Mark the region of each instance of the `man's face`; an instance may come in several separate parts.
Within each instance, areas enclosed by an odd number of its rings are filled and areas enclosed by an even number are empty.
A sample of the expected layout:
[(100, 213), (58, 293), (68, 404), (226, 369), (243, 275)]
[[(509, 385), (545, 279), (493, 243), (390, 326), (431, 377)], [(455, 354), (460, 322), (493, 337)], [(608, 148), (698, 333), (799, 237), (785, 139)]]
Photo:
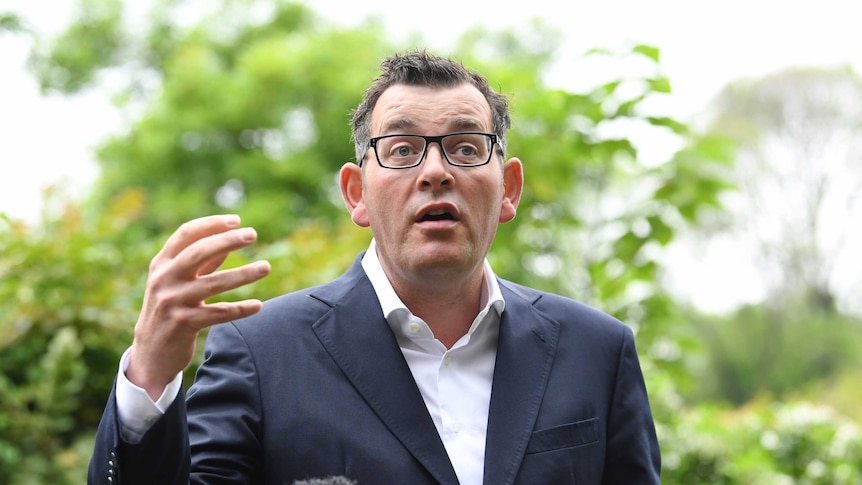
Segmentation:
[[(342, 188), (354, 222), (361, 226), (370, 226), (378, 246), (380, 260), (388, 275), (406, 283), (413, 281), (420, 285), (476, 275), (492, 243), (498, 224), (513, 219), (522, 186), (521, 163), (515, 158), (502, 165), (497, 152), (488, 164), (476, 167), (455, 167), (445, 160), (438, 143), (428, 145), (426, 157), (419, 166), (406, 169), (390, 169), (379, 166), (372, 150), (366, 154), (360, 194), (354, 182), (359, 175), (358, 167), (349, 175), (342, 174)], [(464, 85), (453, 88), (436, 88), (396, 85), (387, 89), (380, 97), (372, 113), (372, 136), (395, 134), (441, 135), (464, 131), (493, 132), (490, 108), (482, 94), (474, 86)]]

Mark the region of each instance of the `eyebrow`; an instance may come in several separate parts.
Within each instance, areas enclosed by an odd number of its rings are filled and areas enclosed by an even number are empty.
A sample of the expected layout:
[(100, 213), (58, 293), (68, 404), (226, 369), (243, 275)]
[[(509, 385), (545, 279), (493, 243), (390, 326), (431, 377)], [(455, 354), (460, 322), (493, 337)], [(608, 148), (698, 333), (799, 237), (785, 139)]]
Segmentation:
[[(408, 132), (415, 129), (419, 124), (413, 119), (406, 117), (391, 120), (382, 127), (382, 133)], [(467, 117), (460, 117), (447, 121), (446, 125), (452, 127), (453, 132), (462, 131), (482, 131), (482, 126), (477, 120)]]
[(476, 120), (472, 118), (456, 118), (451, 124), (457, 129), (461, 131), (482, 131), (482, 127), (480, 123)]
[(389, 133), (401, 131), (407, 131), (417, 126), (417, 123), (413, 119), (409, 118), (399, 118), (388, 121), (382, 128), (382, 133)]

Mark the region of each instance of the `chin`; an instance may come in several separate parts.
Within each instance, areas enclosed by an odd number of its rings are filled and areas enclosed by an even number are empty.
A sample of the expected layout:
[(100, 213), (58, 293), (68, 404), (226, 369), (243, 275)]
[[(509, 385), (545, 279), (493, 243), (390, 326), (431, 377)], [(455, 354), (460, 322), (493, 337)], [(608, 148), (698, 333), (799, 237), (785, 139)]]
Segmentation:
[(463, 248), (447, 248), (443, 250), (439, 248), (430, 249), (418, 255), (415, 261), (415, 267), (421, 267), (423, 271), (429, 274), (440, 273), (438, 274), (448, 275), (461, 272), (466, 269), (472, 268), (475, 264), (474, 258), (470, 257), (471, 252)]

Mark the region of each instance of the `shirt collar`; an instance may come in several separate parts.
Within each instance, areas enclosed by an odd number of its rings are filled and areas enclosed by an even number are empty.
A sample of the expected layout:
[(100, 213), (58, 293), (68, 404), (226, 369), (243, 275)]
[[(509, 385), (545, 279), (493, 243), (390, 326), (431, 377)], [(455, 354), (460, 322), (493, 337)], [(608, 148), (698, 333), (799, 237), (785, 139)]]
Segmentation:
[[(397, 295), (388, 278), (382, 268), (377, 253), (376, 242), (373, 238), (369, 247), (361, 261), (362, 266), (372, 285), (379, 300), (383, 313), (390, 325), (398, 325), (412, 315), (410, 311)], [(482, 308), (478, 315), (487, 314), (492, 308), (499, 318), (506, 306), (496, 277), (486, 258), (484, 262), (482, 293), (480, 301)], [(482, 318), (475, 321), (467, 333), (472, 334), (480, 323), (486, 319)]]

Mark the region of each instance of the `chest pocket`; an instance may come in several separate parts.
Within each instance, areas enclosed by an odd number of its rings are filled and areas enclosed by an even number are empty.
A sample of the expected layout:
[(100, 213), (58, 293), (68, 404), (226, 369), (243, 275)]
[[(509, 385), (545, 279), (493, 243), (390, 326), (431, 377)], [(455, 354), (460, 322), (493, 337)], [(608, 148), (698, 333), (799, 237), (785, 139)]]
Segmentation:
[(532, 435), (526, 450), (527, 454), (539, 453), (584, 445), (599, 441), (599, 418), (598, 417), (576, 422), (536, 431)]

